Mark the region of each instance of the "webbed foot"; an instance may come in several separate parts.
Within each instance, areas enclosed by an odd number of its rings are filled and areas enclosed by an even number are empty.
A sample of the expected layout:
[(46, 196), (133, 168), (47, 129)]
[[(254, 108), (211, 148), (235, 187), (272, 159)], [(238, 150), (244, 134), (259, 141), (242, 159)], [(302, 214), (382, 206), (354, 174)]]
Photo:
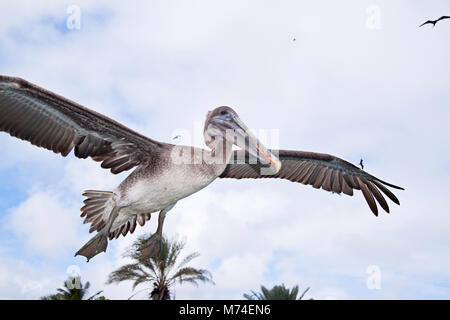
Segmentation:
[(162, 239), (162, 234), (158, 233), (154, 233), (146, 242), (140, 250), (143, 258), (146, 259), (151, 257), (155, 258), (159, 257), (160, 253), (161, 253)]
[(87, 263), (93, 257), (102, 252), (105, 252), (107, 247), (107, 242), (108, 244), (107, 238), (103, 233), (99, 233), (91, 239), (80, 249), (75, 253), (75, 256), (80, 255), (85, 256), (87, 259)]

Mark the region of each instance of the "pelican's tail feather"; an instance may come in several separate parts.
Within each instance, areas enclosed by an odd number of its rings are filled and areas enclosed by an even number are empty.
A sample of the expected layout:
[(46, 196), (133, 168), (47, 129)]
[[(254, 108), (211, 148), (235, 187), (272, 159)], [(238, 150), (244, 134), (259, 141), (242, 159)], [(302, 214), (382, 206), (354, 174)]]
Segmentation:
[(113, 198), (113, 192), (106, 191), (90, 190), (86, 190), (83, 194), (86, 198), (84, 201), (84, 205), (81, 209), (82, 212), (81, 217), (86, 217), (83, 223), (91, 223), (91, 226), (89, 230), (90, 233), (94, 231), (99, 231), (103, 229), (115, 205)]
[(82, 213), (80, 217), (85, 217), (84, 223), (89, 223), (91, 224), (89, 232), (97, 231), (98, 233), (81, 248), (74, 256), (81, 255), (86, 257), (88, 262), (93, 257), (102, 252), (105, 252), (107, 247), (108, 242), (107, 238), (110, 226), (111, 216), (115, 207), (114, 193), (109, 191), (87, 190), (82, 194), (87, 198), (83, 201), (85, 205), (81, 208)]

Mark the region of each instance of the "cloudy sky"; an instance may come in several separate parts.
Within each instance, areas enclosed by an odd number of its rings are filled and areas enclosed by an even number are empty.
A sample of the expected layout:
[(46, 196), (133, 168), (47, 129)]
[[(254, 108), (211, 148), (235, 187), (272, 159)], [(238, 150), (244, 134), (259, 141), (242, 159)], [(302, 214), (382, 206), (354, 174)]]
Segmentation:
[[(284, 149), (296, 149), (330, 153), (356, 164), (363, 157), (366, 171), (406, 189), (397, 193), (402, 206), (391, 205), (391, 213), (374, 217), (359, 192), (352, 197), (335, 195), (306, 186), (283, 181), (216, 181), (207, 188), (178, 203), (166, 218), (165, 234), (187, 240), (185, 255), (195, 250), (201, 254), (192, 265), (210, 270), (216, 285), (174, 287), (177, 299), (241, 299), (244, 292), (283, 283), (289, 286), (312, 287), (307, 296), (319, 299), (450, 299), (450, 218), (448, 204), (450, 169), (449, 135), (450, 22), (417, 28), (423, 21), (450, 13), (449, 1), (317, 1), (313, 3), (304, 1), (189, 1), (125, 2), (93, 1), (4, 1), (0, 3), (0, 74), (21, 77), (102, 113), (154, 139), (171, 142), (176, 133), (183, 132), (182, 142), (201, 146), (199, 127), (208, 110), (220, 105), (231, 105), (253, 130), (279, 130), (279, 146)], [(138, 235), (155, 230), (155, 221), (140, 228), (133, 235), (110, 242), (107, 252), (86, 263), (84, 258), (72, 256), (90, 237), (79, 215), (83, 189), (113, 190), (127, 174), (113, 176), (93, 161), (62, 157), (0, 133), (0, 299), (35, 299), (55, 291), (73, 270), (80, 270), (83, 281), (91, 281), (93, 293), (101, 289), (109, 299), (127, 299), (132, 293), (130, 284), (104, 285), (109, 273), (126, 262), (121, 255)], [(79, 27), (74, 15), (80, 9)]]

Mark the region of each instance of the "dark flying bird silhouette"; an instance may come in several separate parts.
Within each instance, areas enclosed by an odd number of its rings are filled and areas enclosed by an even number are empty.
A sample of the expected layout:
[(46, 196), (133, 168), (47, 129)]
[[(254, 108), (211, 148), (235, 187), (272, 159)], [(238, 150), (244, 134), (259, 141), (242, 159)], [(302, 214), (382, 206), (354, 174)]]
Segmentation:
[(448, 19), (450, 18), (450, 16), (441, 16), (439, 19), (435, 20), (429, 20), (420, 25), (419, 27), (421, 27), (426, 24), (432, 24), (434, 28), (436, 24), (436, 23), (441, 20)]
[(364, 169), (363, 160), (364, 159), (360, 159), (360, 163), (359, 164), (361, 167), (361, 169)]

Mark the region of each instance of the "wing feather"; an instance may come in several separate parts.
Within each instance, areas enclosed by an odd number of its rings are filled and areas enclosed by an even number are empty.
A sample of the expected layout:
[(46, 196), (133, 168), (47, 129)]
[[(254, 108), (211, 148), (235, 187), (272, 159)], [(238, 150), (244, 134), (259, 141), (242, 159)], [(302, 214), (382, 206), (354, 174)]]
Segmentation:
[(352, 196), (353, 196), (353, 189), (350, 187), (345, 178), (347, 176), (344, 174), (342, 174), (342, 192), (347, 195)]
[(332, 170), (327, 169), (326, 175), (322, 185), (322, 189), (326, 190), (327, 191), (331, 191), (331, 182)]
[(151, 217), (151, 213), (146, 213), (148, 214), (141, 214), (130, 216), (129, 218), (122, 220), (119, 222), (115, 221), (109, 235), (110, 241), (114, 238), (118, 238), (121, 234), (125, 237), (126, 236), (128, 232), (133, 233), (135, 230), (137, 223), (137, 222), (142, 226), (148, 221), (149, 221)]
[(342, 192), (342, 182), (343, 178), (342, 177), (342, 173), (337, 171), (336, 171), (334, 175), (333, 186), (333, 191), (339, 194)]
[(282, 164), (281, 170), (275, 175), (263, 175), (261, 170), (264, 166), (261, 163), (253, 164), (244, 163), (249, 157), (236, 150), (233, 156), (234, 162), (227, 165), (220, 178), (233, 178), (237, 179), (248, 178), (279, 178), (311, 185), (315, 188), (320, 188), (340, 194), (341, 193), (351, 196), (353, 195), (353, 190), (360, 190), (373, 213), (378, 216), (377, 201), (386, 212), (389, 212), (389, 207), (382, 193), (383, 193), (396, 204), (400, 204), (397, 198), (386, 186), (403, 190), (405, 189), (379, 179), (356, 166), (340, 158), (327, 154), (300, 151), (279, 150), (277, 151), (271, 151), (278, 156)]
[(389, 207), (386, 201), (380, 192), (374, 184), (362, 177), (361, 179), (368, 187), (374, 196), (375, 198), (384, 210), (389, 213), (390, 212)]
[(90, 157), (97, 161), (102, 161), (101, 167), (110, 169), (112, 173), (119, 173), (130, 169), (150, 160), (152, 156), (158, 155), (161, 149), (172, 147), (172, 145), (159, 142), (148, 138), (139, 134), (117, 122), (67, 99), (19, 78), (0, 76), (0, 130), (20, 139), (28, 141), (35, 145), (66, 156), (73, 150), (75, 155), (80, 158)]
[(319, 167), (319, 171), (315, 178), (315, 181), (312, 182), (312, 186), (317, 189), (321, 187), (324, 179), (325, 174), (328, 169), (329, 168), (323, 167)]
[(360, 186), (360, 188), (371, 210), (375, 215), (376, 216), (378, 216), (378, 209), (372, 193), (369, 190), (367, 186), (361, 179), (357, 178), (356, 178)]

